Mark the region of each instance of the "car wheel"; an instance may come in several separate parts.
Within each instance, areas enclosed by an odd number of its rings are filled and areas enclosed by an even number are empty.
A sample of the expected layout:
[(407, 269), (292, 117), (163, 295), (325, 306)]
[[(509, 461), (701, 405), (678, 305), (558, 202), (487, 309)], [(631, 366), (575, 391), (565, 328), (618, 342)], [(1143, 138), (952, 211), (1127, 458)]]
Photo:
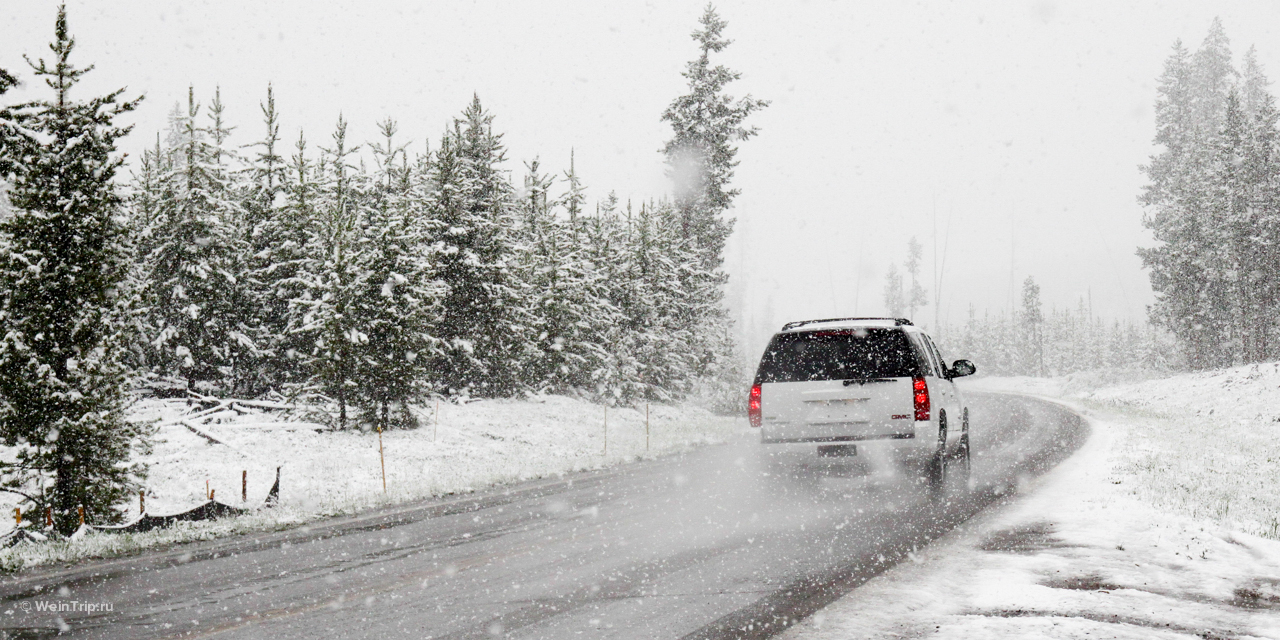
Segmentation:
[(956, 474), (960, 483), (967, 489), (970, 485), (971, 463), (971, 450), (969, 433), (964, 433), (961, 438), (956, 453), (954, 462), (957, 466)]
[(935, 489), (941, 489), (945, 485), (947, 477), (947, 421), (945, 412), (939, 412), (939, 432), (937, 446), (933, 455), (929, 462), (928, 477), (930, 486)]

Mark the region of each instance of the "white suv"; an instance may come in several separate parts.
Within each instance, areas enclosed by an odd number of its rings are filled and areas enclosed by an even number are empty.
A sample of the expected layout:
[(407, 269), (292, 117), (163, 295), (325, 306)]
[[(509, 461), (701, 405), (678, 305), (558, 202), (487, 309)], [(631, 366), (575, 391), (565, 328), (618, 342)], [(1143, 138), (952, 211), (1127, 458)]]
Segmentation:
[(974, 364), (962, 359), (948, 367), (930, 337), (905, 318), (848, 318), (791, 322), (772, 338), (762, 357), (748, 399), (750, 425), (761, 429), (761, 443), (772, 471), (790, 473), (837, 465), (858, 454), (858, 446), (879, 448), (898, 462), (924, 462), (927, 476), (935, 487), (945, 483), (949, 459), (960, 461), (967, 475), (969, 463), (969, 411), (953, 379), (975, 373)]

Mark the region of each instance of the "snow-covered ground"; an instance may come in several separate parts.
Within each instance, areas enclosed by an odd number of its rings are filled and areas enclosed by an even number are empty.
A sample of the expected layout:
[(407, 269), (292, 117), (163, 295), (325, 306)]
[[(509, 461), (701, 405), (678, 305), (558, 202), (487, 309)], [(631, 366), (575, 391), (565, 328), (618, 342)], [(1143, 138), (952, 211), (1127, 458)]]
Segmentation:
[(1052, 379), (975, 379), (967, 388), (1048, 396), (1076, 409), (1090, 421), (1093, 435), (1077, 454), (1044, 476), (1021, 487), (1020, 494), (969, 521), (907, 562), (885, 572), (783, 635), (790, 640), (866, 638), (1280, 638), (1280, 363), (1147, 380), (1109, 374)]
[(649, 437), (646, 445), (645, 409), (611, 408), (561, 396), (546, 396), (525, 400), (487, 400), (464, 404), (442, 403), (427, 407), (420, 412), (424, 424), (419, 429), (387, 431), (381, 437), (387, 479), (384, 493), (377, 433), (327, 430), (315, 424), (269, 412), (225, 410), (193, 422), (201, 434), (173, 420), (195, 410), (182, 401), (147, 400), (134, 407), (134, 419), (159, 421), (153, 451), (145, 458), (151, 467), (145, 498), (147, 514), (162, 515), (184, 511), (204, 502), (209, 490), (220, 503), (257, 509), (262, 504), (280, 467), (280, 506), (214, 522), (180, 523), (169, 529), (139, 534), (93, 534), (74, 541), (19, 545), (0, 551), (0, 568), (11, 569), (120, 553), (149, 546), (292, 526), (326, 516), (347, 514), (382, 505), (480, 489), (494, 485), (601, 467), (724, 440), (748, 428), (745, 419), (716, 416), (694, 407), (649, 406)]

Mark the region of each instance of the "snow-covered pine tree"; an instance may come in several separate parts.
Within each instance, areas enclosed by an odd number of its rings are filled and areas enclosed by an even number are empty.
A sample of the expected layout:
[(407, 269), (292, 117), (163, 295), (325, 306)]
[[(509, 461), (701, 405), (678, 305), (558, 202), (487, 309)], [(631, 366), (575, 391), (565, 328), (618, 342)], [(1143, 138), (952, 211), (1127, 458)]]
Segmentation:
[(250, 182), (244, 207), (254, 249), (261, 250), (269, 241), (263, 234), (262, 227), (266, 221), (274, 218), (277, 209), (283, 205), (288, 169), (285, 160), (280, 154), (279, 114), (276, 110), (273, 87), (269, 83), (265, 102), (259, 104), (263, 117), (265, 131), (262, 139), (245, 146), (257, 149), (248, 168)]
[[(262, 255), (254, 275), (261, 288), (267, 308), (262, 311), (269, 321), (265, 325), (271, 333), (266, 342), (274, 356), (269, 365), (273, 381), (288, 395), (308, 385), (313, 379), (312, 358), (316, 351), (317, 331), (311, 326), (312, 278), (308, 278), (306, 269), (317, 264), (312, 239), (319, 238), (317, 207), (320, 190), (317, 166), (308, 158), (306, 136), (300, 131), (284, 180), (284, 203), (275, 216), (266, 219), (262, 227), (263, 243), (272, 245), (271, 251)], [(282, 305), (280, 326), (270, 320), (274, 305)]]
[(669, 202), (662, 202), (648, 206), (653, 227), (650, 232), (651, 250), (649, 257), (650, 271), (646, 289), (652, 298), (649, 307), (653, 340), (641, 361), (647, 374), (645, 380), (651, 390), (673, 398), (682, 398), (691, 391), (696, 378), (706, 371), (707, 353), (700, 342), (702, 330), (714, 335), (716, 328), (706, 310), (719, 308), (722, 293), (718, 289), (706, 290), (704, 276), (710, 273), (703, 265), (701, 248), (691, 239), (684, 237), (680, 224), (682, 213)]
[(389, 119), (378, 124), (384, 141), (372, 147), (378, 170), (363, 217), (366, 242), (365, 269), (369, 272), (363, 292), (355, 300), (354, 313), (368, 340), (357, 346), (357, 399), (365, 421), (381, 429), (416, 426), (417, 422), (410, 409), (410, 402), (423, 392), (427, 364), (442, 352), (432, 327), (445, 287), (433, 278), (433, 255), (427, 242), (430, 226), (424, 202), (413, 198), (412, 175), (404, 147), (395, 145), (396, 124)]
[[(643, 380), (640, 357), (654, 334), (648, 323), (651, 299), (646, 296), (647, 286), (645, 253), (649, 247), (648, 230), (628, 202), (626, 212), (621, 215), (620, 228), (620, 240), (615, 246), (615, 256), (612, 260), (615, 277), (605, 283), (608, 299), (619, 315), (619, 319), (608, 335), (607, 359), (601, 369), (593, 374), (595, 384), (611, 396), (621, 398), (623, 403), (629, 404), (638, 399), (656, 398), (649, 391)], [(616, 209), (616, 197), (606, 202)]]
[(1247, 322), (1253, 333), (1246, 361), (1264, 361), (1280, 356), (1280, 342), (1276, 334), (1280, 328), (1273, 310), (1274, 301), (1280, 298), (1280, 239), (1280, 158), (1277, 147), (1280, 142), (1277, 126), (1280, 115), (1269, 89), (1270, 83), (1257, 59), (1256, 49), (1251, 47), (1244, 57), (1242, 75), (1241, 100), (1247, 122), (1243, 169), (1246, 181), (1250, 186), (1250, 206), (1256, 216), (1250, 237), (1252, 269), (1250, 273), (1251, 294), (1246, 300)]
[[(1222, 163), (1226, 154), (1244, 154), (1243, 120), (1238, 113), (1227, 123), (1229, 101), (1237, 73), (1231, 65), (1229, 42), (1219, 20), (1215, 19), (1200, 49), (1192, 56), (1177, 42), (1160, 78), (1156, 111), (1158, 152), (1143, 169), (1150, 181), (1140, 199), (1147, 208), (1144, 224), (1152, 230), (1156, 245), (1138, 252), (1148, 270), (1156, 299), (1150, 310), (1151, 321), (1169, 329), (1183, 346), (1189, 366), (1198, 368), (1228, 365), (1262, 341), (1242, 334), (1238, 279), (1239, 242), (1232, 248), (1232, 232), (1222, 226), (1237, 215), (1223, 213), (1240, 204), (1236, 198), (1251, 190), (1242, 182), (1224, 191), (1224, 182), (1242, 179), (1234, 167), (1227, 169)], [(1229, 124), (1232, 132), (1231, 151), (1225, 151), (1220, 139)], [(1254, 81), (1254, 91), (1266, 85)], [(1241, 110), (1237, 96), (1235, 110)]]
[(446, 353), (434, 365), (449, 392), (461, 395), (508, 396), (520, 387), (520, 371), (526, 356), (526, 325), (519, 316), (520, 304), (509, 274), (512, 245), (507, 232), (512, 223), (512, 188), (500, 169), (506, 154), (499, 135), (492, 132), (492, 118), (476, 97), (442, 139), (431, 174), (436, 190), (430, 215), (440, 222), (431, 240), (437, 251), (437, 275), (448, 288), (443, 303), (438, 335), (444, 342)]
[(1190, 365), (1197, 368), (1212, 366), (1211, 347), (1216, 337), (1203, 330), (1201, 301), (1202, 283), (1197, 260), (1203, 244), (1202, 221), (1194, 209), (1197, 205), (1196, 188), (1203, 163), (1199, 146), (1202, 137), (1195, 115), (1191, 57), (1180, 41), (1176, 43), (1160, 77), (1155, 112), (1157, 129), (1154, 142), (1162, 149), (1143, 168), (1149, 180), (1140, 199), (1147, 209), (1143, 224), (1151, 230), (1158, 245), (1137, 250), (1145, 267), (1150, 270), (1151, 282), (1156, 298), (1150, 312), (1152, 321), (1171, 330), (1186, 347)]
[[(608, 383), (609, 333), (620, 319), (607, 290), (615, 251), (613, 220), (606, 215), (583, 216), (581, 210), (584, 201), (583, 190), (572, 165), (566, 174), (567, 190), (559, 199), (549, 200), (548, 191), (554, 180), (540, 173), (537, 159), (528, 165), (529, 172), (525, 180), (525, 195), (520, 204), (520, 272), (521, 290), (534, 348), (526, 366), (527, 384), (537, 390), (561, 393), (584, 391), (616, 403), (615, 387)], [(568, 215), (564, 219), (557, 215), (560, 210)]]
[(1212, 351), (1217, 366), (1226, 366), (1244, 361), (1243, 354), (1249, 347), (1251, 332), (1245, 313), (1252, 287), (1251, 276), (1256, 269), (1252, 262), (1255, 213), (1251, 200), (1250, 187), (1244, 166), (1248, 131), (1238, 93), (1233, 88), (1228, 94), (1220, 133), (1214, 140), (1202, 214), (1206, 223), (1203, 235), (1203, 253), (1197, 261), (1201, 267), (1200, 277), (1206, 285), (1201, 295), (1202, 317), (1209, 322), (1202, 327), (1216, 337)]
[(227, 271), (232, 277), (226, 292), (228, 314), (222, 321), (231, 329), (231, 341), (221, 349), (225, 363), (220, 370), (223, 379), (221, 384), (233, 395), (240, 397), (253, 397), (265, 391), (270, 385), (263, 369), (270, 355), (259, 344), (265, 332), (260, 315), (256, 288), (250, 276), (255, 263), (254, 228), (256, 220), (244, 206), (252, 191), (246, 181), (251, 172), (240, 168), (245, 161), (236, 150), (228, 147), (228, 141), (235, 128), (229, 125), (224, 117), (225, 107), (221, 100), (220, 87), (216, 87), (214, 97), (209, 106), (207, 132), (210, 138), (211, 168), (216, 178), (211, 187), (216, 201), (224, 203), (218, 207), (225, 212), (224, 223), (233, 242), (228, 251), (230, 258)]
[(258, 366), (259, 388), (274, 387), (279, 388), (304, 382), (307, 374), (299, 359), (302, 354), (311, 353), (312, 345), (305, 334), (290, 332), (290, 301), (302, 292), (295, 278), (306, 254), (309, 227), (315, 215), (310, 205), (316, 189), (312, 166), (306, 155), (306, 139), (300, 135), (291, 164), (287, 163), (280, 150), (279, 117), (275, 104), (273, 88), (269, 85), (265, 102), (259, 104), (265, 130), (261, 139), (246, 146), (256, 150), (247, 169), (247, 185), (243, 208), (250, 252), (247, 268), (247, 286), (253, 310), (252, 323), (255, 341), (262, 353)]
[(1233, 67), (1229, 39), (1226, 34), (1220, 18), (1215, 17), (1201, 46), (1191, 58), (1189, 81), (1192, 131), (1197, 143), (1196, 152), (1206, 155), (1210, 152), (1210, 145), (1223, 128), (1227, 98), (1239, 73)]
[(1021, 346), (1019, 350), (1023, 355), (1022, 372), (1042, 376), (1046, 375), (1044, 364), (1044, 345), (1045, 341), (1044, 316), (1040, 296), (1040, 288), (1029, 275), (1023, 284), (1020, 340)]
[(585, 191), (580, 178), (576, 172), (574, 152), (571, 148), (570, 167), (564, 174), (567, 190), (560, 200), (568, 216), (570, 227), (576, 228), (577, 220), (582, 214), (586, 198)]
[(563, 338), (555, 327), (559, 325), (562, 289), (560, 285), (565, 237), (560, 236), (554, 213), (555, 202), (549, 194), (555, 178), (541, 173), (539, 158), (527, 162), (522, 195), (517, 205), (519, 219), (517, 252), (517, 281), (535, 343), (532, 356), (525, 365), (524, 382), (536, 392), (565, 392), (557, 374), (567, 374), (568, 370), (562, 361)]
[[(68, 32), (65, 7), (58, 8), (52, 65), (40, 59), (31, 68), (56, 94), (52, 100), (27, 103), (0, 112), (0, 169), (9, 185), (8, 198), (13, 209), (0, 223), (0, 440), (14, 452), (0, 467), (2, 490), (21, 495), (28, 509), (53, 508), (56, 529), (66, 535), (76, 530), (80, 505), (93, 522), (117, 521), (121, 513), (114, 508), (134, 489), (144, 470), (131, 461), (131, 450), (140, 443), (145, 429), (126, 420), (126, 372), (120, 360), (127, 341), (124, 302), (132, 297), (123, 291), (129, 257), (120, 199), (113, 179), (123, 160), (116, 152), (116, 142), (130, 130), (115, 124), (115, 118), (134, 109), (139, 100), (120, 101), (122, 90), (84, 101), (72, 100), (71, 90), (92, 67), (77, 68), (70, 60), (75, 42)], [(11, 84), (12, 77), (4, 74), (0, 87)]]
[(885, 287), (883, 292), (886, 311), (890, 317), (904, 317), (906, 310), (906, 300), (903, 287), (903, 279), (897, 268), (896, 263), (891, 263), (886, 273)]
[(358, 147), (349, 146), (346, 139), (347, 123), (340, 115), (332, 138), (334, 147), (325, 150), (319, 173), (319, 185), (308, 208), (314, 207), (315, 221), (310, 227), (306, 253), (293, 280), (301, 291), (292, 301), (292, 331), (309, 339), (313, 345), (307, 359), (311, 374), (322, 390), (339, 404), (338, 428), (345, 429), (350, 425), (349, 409), (356, 399), (360, 382), (357, 375), (359, 350), (370, 339), (359, 323), (357, 311), (358, 299), (371, 284), (372, 275), (367, 266), (367, 246), (362, 231), (364, 178), (352, 163), (352, 156)]
[(682, 332), (677, 316), (681, 293), (679, 267), (667, 250), (670, 240), (679, 238), (680, 228), (666, 225), (677, 216), (669, 206), (662, 211), (653, 203), (644, 203), (637, 214), (630, 215), (624, 250), (618, 261), (618, 277), (611, 289), (615, 305), (623, 317), (610, 341), (611, 363), (597, 384), (604, 385), (627, 402), (638, 400), (670, 401), (681, 398), (687, 393), (693, 369), (693, 356), (687, 335)]
[[(126, 209), (129, 216), (129, 227), (132, 238), (132, 265), (130, 270), (133, 290), (139, 293), (145, 292), (148, 273), (146, 258), (158, 246), (157, 235), (160, 220), (160, 207), (166, 188), (165, 178), (172, 169), (172, 155), (161, 146), (161, 135), (157, 134), (155, 147), (143, 152), (138, 172), (133, 174)], [(130, 347), (131, 356), (128, 361), (131, 369), (153, 375), (160, 364), (147, 341), (147, 336), (155, 335), (155, 328), (151, 323), (153, 315), (144, 297), (140, 297), (135, 306), (131, 322), (134, 328), (133, 334), (136, 339)]]
[(200, 108), (190, 88), (187, 111), (180, 122), (182, 129), (181, 146), (173, 150), (175, 160), (166, 176), (154, 227), (154, 247), (146, 257), (148, 270), (146, 302), (150, 312), (149, 324), (157, 331), (148, 339), (164, 372), (186, 379), (191, 386), (204, 392), (235, 393), (239, 374), (257, 349), (242, 320), (245, 304), (241, 259), (246, 255), (244, 235), (235, 226), (241, 215), (228, 177), (229, 171), (218, 158), (225, 158), (225, 151), (207, 141), (207, 130), (196, 123)]
[[(616, 288), (625, 274), (626, 248), (625, 229), (616, 213), (616, 198), (604, 203), (594, 214), (568, 220), (569, 229), (578, 229), (568, 236), (576, 247), (565, 262), (567, 276), (561, 283), (566, 288), (570, 319), (562, 352), (578, 358), (577, 366), (569, 368), (575, 375), (565, 378), (564, 382), (593, 392), (598, 399), (611, 404), (624, 404), (630, 401), (623, 388), (611, 383), (614, 377), (613, 360), (610, 351), (624, 316), (616, 300), (618, 296)], [(572, 212), (574, 194), (580, 190), (580, 184), (572, 164), (566, 178), (569, 188), (562, 200), (565, 211)]]
[(768, 101), (753, 99), (750, 95), (736, 99), (724, 92), (728, 84), (740, 78), (741, 74), (722, 65), (711, 65), (711, 54), (723, 51), (732, 42), (721, 35), (727, 25), (708, 3), (700, 20), (701, 28), (691, 35), (699, 47), (699, 56), (688, 63), (682, 75), (688, 80), (688, 93), (675, 99), (664, 112), (662, 120), (671, 124), (674, 136), (662, 147), (668, 163), (668, 174), (675, 183), (675, 206), (680, 213), (679, 223), (683, 237), (692, 240), (699, 251), (704, 267), (713, 271), (721, 266), (724, 246), (733, 228), (733, 221), (723, 217), (740, 191), (729, 186), (737, 163), (735, 143), (746, 140), (757, 134), (757, 129), (743, 124), (749, 115), (769, 105)]
[(910, 287), (905, 294), (904, 305), (908, 313), (907, 317), (914, 320), (916, 316), (916, 310), (928, 305), (928, 295), (921, 285), (919, 276), (923, 257), (923, 247), (913, 235), (908, 242), (908, 252), (907, 259), (903, 262), (910, 280)]
[[(691, 391), (701, 404), (717, 411), (735, 412), (740, 409), (742, 396), (748, 385), (735, 352), (735, 344), (732, 338), (732, 321), (723, 303), (727, 274), (707, 264), (703, 250), (694, 240), (672, 234), (668, 239), (665, 248), (671, 261), (677, 268), (678, 303), (670, 310), (678, 339), (686, 342), (684, 347), (688, 355), (676, 389)], [(670, 216), (665, 224), (672, 230), (679, 229), (675, 216), (679, 214), (674, 207), (665, 207), (659, 211)]]
[[(655, 397), (642, 382), (637, 346), (643, 343), (651, 330), (637, 322), (637, 310), (651, 302), (644, 297), (645, 284), (638, 259), (638, 224), (629, 204), (625, 212), (620, 211), (616, 195), (611, 193), (598, 206), (596, 217), (604, 224), (587, 236), (596, 269), (596, 293), (602, 313), (592, 314), (591, 333), (600, 343), (600, 362), (590, 373), (590, 386), (598, 396), (619, 404), (633, 404), (639, 400)], [(603, 242), (596, 238), (607, 234), (608, 239)]]
[[(12, 113), (10, 109), (0, 106), (0, 177), (6, 177), (15, 170), (17, 163), (17, 157), (12, 154), (10, 139), (18, 140), (22, 134), (12, 119)], [(0, 67), (0, 96), (4, 95), (12, 88), (18, 85), (18, 79), (6, 70)], [(6, 210), (2, 207), (7, 206), (4, 198), (0, 195), (0, 214)]]

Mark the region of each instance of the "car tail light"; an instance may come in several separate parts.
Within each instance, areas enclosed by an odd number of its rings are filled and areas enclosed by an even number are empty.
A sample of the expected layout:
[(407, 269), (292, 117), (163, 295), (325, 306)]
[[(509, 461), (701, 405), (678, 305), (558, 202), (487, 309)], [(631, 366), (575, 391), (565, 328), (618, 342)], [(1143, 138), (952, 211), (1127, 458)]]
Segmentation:
[(762, 422), (761, 399), (761, 384), (754, 384), (750, 390), (748, 408), (748, 415), (751, 427), (761, 427)]
[(926, 421), (930, 419), (930, 399), (927, 384), (924, 378), (918, 376), (913, 379), (913, 387), (915, 418), (916, 421)]

